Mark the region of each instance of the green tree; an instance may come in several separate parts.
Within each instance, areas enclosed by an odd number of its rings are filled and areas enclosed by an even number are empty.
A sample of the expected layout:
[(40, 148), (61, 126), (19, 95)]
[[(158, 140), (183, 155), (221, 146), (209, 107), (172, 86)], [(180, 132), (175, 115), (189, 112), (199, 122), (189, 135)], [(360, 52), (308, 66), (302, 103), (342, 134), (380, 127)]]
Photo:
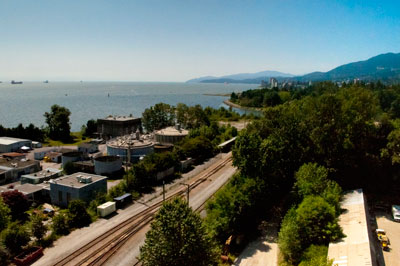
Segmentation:
[(183, 199), (177, 198), (172, 201), (164, 203), (162, 207), (156, 215), (154, 220), (151, 225), (151, 229), (147, 232), (145, 243), (140, 249), (140, 259), (143, 264), (148, 266), (155, 265), (209, 265), (216, 264), (217, 260), (217, 254), (215, 250), (215, 245), (211, 238), (206, 233), (205, 228), (199, 215), (194, 212)]
[(7, 227), (7, 226), (10, 221), (10, 212), (11, 212), (7, 204), (5, 204), (2, 197), (0, 197), (0, 232)]
[(261, 140), (260, 136), (256, 133), (249, 133), (245, 131), (240, 132), (236, 141), (232, 152), (233, 156), (233, 164), (238, 167), (245, 176), (256, 176), (260, 174), (260, 152)]
[(337, 220), (335, 208), (328, 203), (320, 196), (306, 196), (296, 211), (296, 220), (301, 230), (301, 237), (305, 243), (311, 244), (311, 243), (319, 245), (327, 245), (331, 241), (337, 240), (343, 236), (343, 234)]
[(69, 223), (67, 215), (63, 214), (65, 213), (61, 213), (56, 215), (52, 218), (52, 225), (51, 225), (53, 232), (57, 234), (58, 235), (67, 235), (69, 232)]
[(44, 116), (45, 116), (48, 127), (49, 136), (51, 139), (58, 140), (66, 141), (70, 140), (71, 136), (70, 135), (70, 121), (69, 117), (71, 113), (67, 108), (57, 105), (53, 105), (50, 112), (45, 112)]
[(40, 215), (32, 215), (31, 218), (31, 231), (33, 236), (40, 242), (47, 231), (48, 228), (47, 227), (43, 222), (43, 217)]
[(299, 260), (302, 253), (304, 249), (305, 244), (301, 236), (301, 228), (297, 221), (296, 209), (294, 207), (288, 211), (283, 220), (281, 226), (278, 237), (278, 241), (279, 249), (283, 256), (284, 260), (292, 264), (296, 264)]
[(163, 103), (159, 103), (147, 109), (142, 113), (142, 124), (147, 131), (149, 132), (163, 128), (174, 124), (175, 114), (175, 108), (172, 106), (168, 104)]
[(70, 228), (80, 228), (89, 225), (91, 222), (91, 218), (86, 209), (86, 207), (85, 203), (81, 200), (74, 200), (69, 203), (68, 209), (69, 213), (69, 220), (68, 218)]
[(3, 242), (4, 244), (10, 252), (12, 254), (16, 254), (21, 251), (23, 246), (27, 245), (30, 239), (30, 235), (28, 230), (24, 227), (26, 226), (21, 225), (17, 222), (13, 222), (9, 224), (9, 225), (2, 233)]

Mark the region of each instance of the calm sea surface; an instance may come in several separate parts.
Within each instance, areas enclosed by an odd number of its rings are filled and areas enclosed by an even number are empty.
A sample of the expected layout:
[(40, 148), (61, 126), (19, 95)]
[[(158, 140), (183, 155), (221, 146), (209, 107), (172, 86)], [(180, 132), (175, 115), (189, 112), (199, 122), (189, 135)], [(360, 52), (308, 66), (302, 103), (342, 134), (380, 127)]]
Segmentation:
[(79, 131), (81, 126), (91, 119), (101, 118), (110, 115), (127, 115), (132, 114), (136, 117), (140, 117), (144, 109), (161, 102), (175, 105), (180, 102), (189, 105), (199, 104), (204, 107), (209, 106), (214, 108), (227, 107), (222, 102), (228, 97), (218, 96), (206, 96), (205, 93), (228, 93), (241, 91), (257, 87), (257, 84), (224, 84), (150, 83), (128, 82), (55, 82), (46, 83), (24, 82), (25, 84), (15, 85), (8, 83), (0, 83), (0, 124), (6, 127), (13, 127), (21, 123), (25, 125), (32, 123), (39, 127), (45, 124), (43, 114), (50, 109), (51, 105), (58, 104), (67, 107), (71, 112), (70, 118), (72, 131)]

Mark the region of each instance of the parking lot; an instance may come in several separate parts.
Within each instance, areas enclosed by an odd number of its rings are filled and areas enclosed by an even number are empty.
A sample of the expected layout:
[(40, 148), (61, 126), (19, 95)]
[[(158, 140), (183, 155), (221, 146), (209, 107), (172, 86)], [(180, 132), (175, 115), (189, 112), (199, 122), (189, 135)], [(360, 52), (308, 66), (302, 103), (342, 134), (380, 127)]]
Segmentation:
[(376, 213), (376, 219), (378, 228), (385, 230), (390, 242), (389, 251), (383, 251), (383, 254), (386, 266), (396, 266), (400, 265), (400, 223), (393, 221), (390, 211), (380, 211)]

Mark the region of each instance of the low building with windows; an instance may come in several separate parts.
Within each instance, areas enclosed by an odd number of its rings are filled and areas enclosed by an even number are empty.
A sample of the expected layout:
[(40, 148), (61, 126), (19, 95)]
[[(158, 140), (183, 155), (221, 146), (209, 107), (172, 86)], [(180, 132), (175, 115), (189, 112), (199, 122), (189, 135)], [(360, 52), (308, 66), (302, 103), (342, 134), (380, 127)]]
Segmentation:
[(103, 176), (79, 172), (71, 175), (64, 176), (59, 178), (50, 180), (50, 193), (51, 203), (64, 207), (67, 207), (69, 203), (73, 200), (82, 200), (86, 202), (90, 202), (93, 198), (94, 199), (97, 193), (107, 193), (107, 177)]

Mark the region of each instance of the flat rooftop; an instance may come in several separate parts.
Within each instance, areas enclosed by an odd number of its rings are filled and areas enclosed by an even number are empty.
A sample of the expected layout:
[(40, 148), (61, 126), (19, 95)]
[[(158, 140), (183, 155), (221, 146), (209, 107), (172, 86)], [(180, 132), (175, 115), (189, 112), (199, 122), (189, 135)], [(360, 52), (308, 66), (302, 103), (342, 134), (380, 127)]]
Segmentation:
[(62, 172), (62, 170), (53, 168), (48, 168), (46, 169), (45, 169), (35, 173), (23, 175), (24, 177), (39, 178), (44, 177), (51, 176), (55, 174), (58, 174)]
[(31, 141), (27, 139), (22, 139), (9, 137), (0, 137), (0, 145), (9, 145), (23, 141)]
[(339, 216), (339, 225), (341, 226), (346, 237), (335, 243), (330, 243), (328, 251), (328, 258), (334, 260), (333, 265), (342, 266), (350, 266), (355, 265), (359, 266), (368, 265), (375, 265), (373, 263), (368, 230), (368, 222), (367, 218), (363, 192), (361, 188), (357, 190), (349, 191), (344, 196), (341, 206), (345, 211)]
[(138, 120), (138, 119), (140, 120), (141, 119), (136, 117), (130, 116), (108, 116), (108, 117), (101, 119), (98, 120), (114, 121), (129, 121)]
[(0, 158), (0, 166), (6, 167), (9, 168), (16, 168), (25, 167), (27, 166), (39, 164), (39, 162), (34, 160), (21, 160), (15, 159), (7, 160), (9, 159)]
[(0, 192), (3, 192), (17, 190), (25, 195), (31, 194), (39, 191), (43, 190), (43, 186), (41, 186), (25, 183), (27, 184), (19, 184), (15, 183), (13, 184), (9, 184), (2, 186), (0, 186)]
[(141, 148), (154, 145), (150, 135), (141, 135), (140, 139), (138, 140), (137, 141), (135, 134), (130, 134), (132, 135), (121, 136), (114, 139), (110, 140), (107, 142), (107, 146), (109, 146), (119, 148), (126, 148), (127, 150), (128, 146), (130, 149)]
[(189, 131), (184, 129), (178, 129), (174, 127), (170, 126), (172, 127), (168, 127), (157, 131), (154, 133), (158, 135), (175, 136), (184, 136), (188, 135)]
[[(81, 172), (78, 172), (71, 175), (69, 175), (57, 178), (49, 181), (49, 183), (60, 184), (66, 186), (78, 188), (82, 188), (83, 187), (94, 183), (104, 179), (107, 179), (107, 177), (98, 175), (85, 173)], [(89, 177), (93, 180), (89, 183), (83, 183), (78, 180), (82, 178), (86, 178)]]

